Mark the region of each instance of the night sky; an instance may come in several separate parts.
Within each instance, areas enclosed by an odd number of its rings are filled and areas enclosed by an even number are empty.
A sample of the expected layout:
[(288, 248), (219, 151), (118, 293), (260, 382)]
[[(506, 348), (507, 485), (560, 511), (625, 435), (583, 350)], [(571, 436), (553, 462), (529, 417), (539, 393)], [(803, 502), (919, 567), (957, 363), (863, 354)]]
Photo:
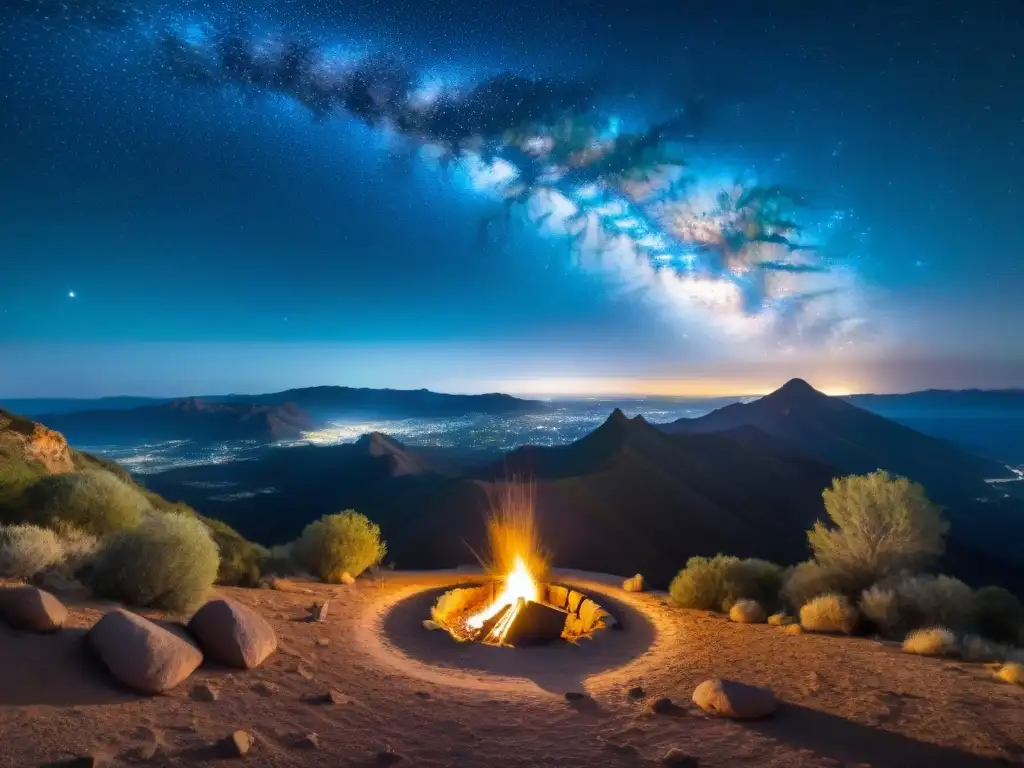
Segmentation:
[(931, 387), (1024, 387), (1024, 183), (1024, 5), (1017, 0), (694, 2), (686, 0), (397, 0), (230, 2), (155, 0), (7, 0), (0, 13), (0, 396), (181, 395), (333, 384), (533, 393), (758, 393), (799, 374), (827, 391), (901, 391)]

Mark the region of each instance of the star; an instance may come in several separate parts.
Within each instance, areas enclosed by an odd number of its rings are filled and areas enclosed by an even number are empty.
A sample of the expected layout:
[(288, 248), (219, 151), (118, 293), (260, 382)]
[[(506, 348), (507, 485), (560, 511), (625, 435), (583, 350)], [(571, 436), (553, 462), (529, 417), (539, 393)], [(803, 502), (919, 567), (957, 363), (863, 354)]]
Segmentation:
[(67, 295), (68, 295), (68, 297), (72, 299), (76, 298), (76, 292), (74, 291), (69, 291)]

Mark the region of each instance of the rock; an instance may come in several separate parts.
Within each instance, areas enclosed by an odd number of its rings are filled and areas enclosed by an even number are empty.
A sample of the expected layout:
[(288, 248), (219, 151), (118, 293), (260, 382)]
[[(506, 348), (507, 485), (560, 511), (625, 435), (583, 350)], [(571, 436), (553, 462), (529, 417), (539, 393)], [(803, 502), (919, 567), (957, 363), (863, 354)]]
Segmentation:
[(43, 590), (57, 596), (72, 600), (82, 600), (89, 599), (92, 595), (91, 590), (80, 581), (66, 578), (54, 570), (49, 570), (38, 575), (33, 579), (33, 583)]
[(431, 698), (430, 693), (425, 691), (417, 691), (413, 694), (420, 698), (427, 699)]
[(650, 711), (656, 714), (661, 714), (672, 715), (677, 714), (683, 710), (668, 697), (660, 697), (651, 703), (649, 707)]
[(304, 679), (309, 680), (313, 680), (314, 674), (309, 668), (301, 664), (296, 667), (296, 672)]
[(307, 733), (295, 742), (295, 746), (299, 748), (310, 749), (318, 749), (320, 745), (318, 735), (315, 733)]
[(565, 700), (571, 702), (576, 702), (584, 700), (586, 697), (586, 693), (576, 692), (566, 692), (564, 695)]
[(765, 620), (765, 612), (759, 603), (753, 600), (741, 599), (732, 605), (729, 612), (729, 617), (732, 622), (739, 623), (763, 623)]
[(627, 592), (642, 592), (644, 589), (644, 579), (641, 573), (636, 573), (633, 577), (628, 579), (623, 582), (623, 589)]
[(315, 602), (308, 608), (309, 614), (309, 621), (314, 622), (324, 622), (328, 614), (330, 601), (329, 599), (322, 602)]
[(390, 747), (377, 753), (376, 760), (379, 765), (386, 766), (393, 765), (397, 763), (402, 762), (405, 758), (401, 755), (397, 753)]
[(758, 719), (772, 714), (777, 710), (778, 701), (775, 695), (770, 689), (753, 686), (738, 682), (721, 679), (711, 679), (700, 684), (695, 690), (692, 698), (694, 703), (708, 714), (737, 719)]
[(236, 668), (251, 669), (259, 665), (277, 649), (277, 637), (271, 625), (258, 613), (235, 602), (217, 598), (208, 602), (195, 613), (188, 625), (188, 629), (197, 639), (206, 656), (217, 663)]
[(198, 701), (211, 702), (218, 700), (219, 694), (218, 689), (206, 683), (200, 683), (193, 686), (190, 692), (191, 698)]
[(257, 681), (252, 684), (251, 689), (260, 695), (269, 697), (277, 694), (279, 689), (277, 685), (268, 681)]
[(355, 585), (356, 580), (350, 573), (346, 571), (341, 573), (340, 579), (340, 583), (346, 585)]
[(16, 628), (39, 632), (52, 632), (62, 627), (68, 616), (68, 611), (58, 599), (49, 593), (31, 586), (0, 587), (0, 617)]
[(352, 702), (346, 695), (335, 689), (330, 689), (327, 693), (323, 695), (323, 702), (338, 705), (348, 704)]
[(663, 757), (661, 761), (661, 765), (677, 768), (698, 768), (699, 764), (699, 759), (688, 754), (677, 748), (671, 748)]
[(233, 757), (244, 757), (251, 749), (253, 742), (252, 736), (246, 732), (241, 730), (237, 730), (221, 742), (221, 750), (226, 756)]
[(155, 694), (170, 690), (185, 680), (202, 663), (202, 653), (193, 645), (171, 632), (137, 615), (121, 609), (115, 609), (104, 615), (88, 633), (89, 642), (111, 674), (123, 684), (141, 693)]
[(422, 622), (423, 627), (430, 631), (440, 630), (444, 628), (441, 625), (435, 621), (431, 619), (427, 619)]
[(627, 693), (627, 697), (634, 700), (638, 699), (642, 699), (646, 697), (646, 691), (640, 686), (636, 686), (630, 689)]
[(605, 742), (605, 749), (610, 752), (617, 755), (635, 757), (638, 753), (637, 749), (632, 745), (627, 743), (621, 744), (609, 741)]
[(330, 641), (324, 638), (320, 638), (316, 640), (316, 645), (320, 647), (327, 647), (330, 645)]

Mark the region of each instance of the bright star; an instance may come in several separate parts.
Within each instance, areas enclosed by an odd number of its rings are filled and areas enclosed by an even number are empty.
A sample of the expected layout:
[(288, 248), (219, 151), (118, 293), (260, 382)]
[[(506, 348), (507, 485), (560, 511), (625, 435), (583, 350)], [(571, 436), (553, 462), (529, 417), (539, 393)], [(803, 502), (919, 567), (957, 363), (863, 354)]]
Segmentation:
[(75, 291), (69, 291), (68, 293), (68, 297), (73, 299), (74, 297), (75, 299), (76, 295)]

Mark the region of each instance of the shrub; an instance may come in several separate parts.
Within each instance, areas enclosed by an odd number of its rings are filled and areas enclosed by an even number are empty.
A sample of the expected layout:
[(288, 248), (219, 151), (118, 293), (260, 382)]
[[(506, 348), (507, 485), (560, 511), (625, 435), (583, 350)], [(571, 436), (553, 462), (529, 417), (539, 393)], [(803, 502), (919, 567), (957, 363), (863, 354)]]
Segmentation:
[(67, 574), (72, 576), (85, 566), (90, 563), (99, 548), (99, 539), (94, 536), (63, 522), (55, 526), (55, 530), (63, 551), (63, 567)]
[(988, 586), (980, 589), (974, 594), (974, 621), (978, 632), (991, 639), (1001, 642), (1014, 643), (1019, 642), (1024, 630), (1024, 606), (1019, 599), (1007, 590), (997, 586)]
[(799, 564), (787, 570), (785, 574), (782, 595), (786, 603), (795, 609), (799, 608), (817, 597), (828, 594), (845, 592), (845, 584), (842, 578), (825, 568), (815, 561), (811, 560)]
[(122, 466), (111, 460), (80, 451), (73, 448), (69, 451), (75, 469), (81, 471), (93, 469), (107, 471), (126, 484), (134, 485), (134, 481), (129, 472)]
[(783, 574), (782, 568), (766, 561), (754, 559), (741, 560), (737, 558), (719, 554), (712, 558), (700, 557), (691, 558), (670, 584), (669, 594), (677, 604), (685, 608), (727, 610), (739, 599), (755, 600), (765, 604), (773, 604), (777, 602)]
[(851, 633), (856, 625), (857, 615), (856, 610), (844, 596), (836, 594), (829, 594), (814, 598), (800, 609), (800, 624), (805, 630), (828, 633)]
[(259, 545), (247, 540), (231, 527), (221, 521), (200, 516), (201, 522), (207, 527), (218, 549), (220, 561), (217, 578), (217, 582), (221, 584), (251, 587), (257, 585), (261, 576), (261, 567), (270, 555), (269, 551)]
[(768, 617), (767, 621), (768, 625), (782, 627), (791, 625), (795, 623), (795, 619), (787, 614), (781, 612), (772, 615)]
[(970, 587), (957, 579), (942, 575), (936, 576), (923, 575), (904, 578), (894, 583), (898, 601), (901, 624), (909, 629), (931, 626), (939, 626), (960, 630), (969, 625), (974, 605), (974, 594)]
[(146, 518), (137, 528), (113, 534), (107, 538), (95, 559), (90, 576), (90, 585), (98, 596), (118, 600), (133, 606), (185, 611), (203, 600), (216, 578), (219, 562), (217, 548), (206, 526), (196, 518), (172, 514), (155, 514)]
[(1011, 649), (1007, 646), (992, 642), (982, 637), (975, 635), (966, 635), (961, 642), (961, 655), (965, 660), (973, 662), (1000, 662), (1006, 660), (1010, 655)]
[(24, 514), (28, 521), (50, 527), (61, 521), (68, 523), (85, 532), (99, 535), (135, 527), (144, 513), (150, 510), (149, 502), (136, 488), (121, 481), (108, 472), (101, 470), (87, 470), (73, 473), (44, 476), (24, 492)]
[(1013, 684), (1020, 684), (1024, 683), (1024, 667), (1020, 663), (1012, 662), (1003, 665), (995, 674), (997, 678), (1005, 682)]
[(0, 527), (0, 576), (27, 580), (44, 570), (62, 562), (63, 552), (60, 541), (54, 531), (27, 524)]
[(356, 577), (369, 567), (380, 562), (386, 553), (386, 545), (381, 541), (379, 526), (372, 523), (364, 516), (352, 510), (348, 510), (339, 514), (327, 515), (307, 526), (293, 546), (294, 558), (298, 564), (328, 583), (340, 583), (343, 572)]
[(946, 628), (936, 627), (934, 628), (916, 630), (907, 635), (902, 646), (904, 652), (927, 656), (947, 656), (955, 654), (958, 649), (955, 634)]
[(832, 524), (830, 528), (818, 521), (808, 535), (815, 560), (828, 571), (836, 574), (858, 591), (886, 577), (903, 572), (914, 572), (942, 554), (948, 525), (941, 517), (940, 509), (928, 499), (922, 486), (901, 477), (891, 478), (887, 472), (879, 471), (864, 475), (854, 475), (833, 480), (833, 487), (823, 492), (825, 507)]
[(737, 623), (763, 623), (765, 620), (765, 614), (764, 610), (758, 602), (750, 599), (740, 599), (735, 602), (730, 609), (729, 614), (730, 620)]
[(875, 627), (882, 636), (890, 637), (894, 636), (900, 623), (900, 614), (898, 597), (894, 589), (880, 585), (875, 585), (862, 592), (858, 605), (861, 612)]

